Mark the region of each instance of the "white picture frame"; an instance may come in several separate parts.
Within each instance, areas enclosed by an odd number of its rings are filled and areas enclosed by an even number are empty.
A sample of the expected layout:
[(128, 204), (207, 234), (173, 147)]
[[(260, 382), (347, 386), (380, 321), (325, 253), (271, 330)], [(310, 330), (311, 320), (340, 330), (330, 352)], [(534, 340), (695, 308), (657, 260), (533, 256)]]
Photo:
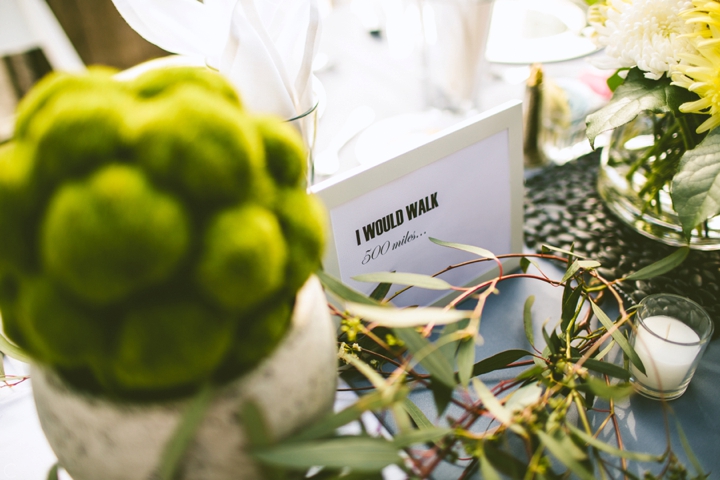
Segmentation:
[[(309, 190), (322, 200), (329, 212), (331, 221), (323, 264), (324, 270), (354, 288), (369, 294), (374, 286), (353, 281), (351, 276), (372, 271), (399, 271), (430, 274), (440, 270), (428, 271), (428, 263), (443, 264), (447, 255), (447, 265), (476, 257), (469, 253), (436, 245), (431, 242), (414, 242), (411, 247), (400, 249), (398, 241), (392, 242), (388, 231), (381, 249), (392, 250), (392, 254), (370, 259), (380, 267), (390, 265), (389, 269), (372, 270), (373, 265), (358, 266), (358, 260), (364, 248), (370, 246), (367, 228), (360, 228), (353, 225), (371, 227), (375, 218), (384, 218), (386, 211), (397, 212), (417, 188), (421, 204), (443, 207), (416, 222), (424, 232), (413, 231), (412, 238), (416, 239), (431, 230), (429, 235), (449, 242), (470, 244), (491, 250), (494, 254), (521, 253), (523, 246), (523, 183), (522, 110), (520, 101), (511, 101), (459, 123), (435, 135), (428, 143), (377, 165), (359, 167), (312, 186)], [(403, 301), (399, 296), (396, 305), (443, 305), (459, 294), (427, 290)], [(449, 279), (467, 286), (497, 275), (498, 269), (494, 262), (486, 262), (478, 271)], [(473, 239), (477, 235), (490, 238), (499, 251), (493, 251), (479, 238), (474, 242), (461, 238), (443, 238), (444, 231)], [(468, 197), (478, 198), (485, 204), (463, 210), (457, 207), (466, 197), (464, 191)], [(434, 182), (439, 183), (446, 193), (431, 205), (429, 201)], [(508, 272), (519, 267), (519, 257), (503, 260), (503, 271)], [(408, 215), (396, 213), (398, 223), (390, 216), (386, 225), (397, 223), (409, 226)], [(412, 262), (409, 258), (392, 259), (409, 253), (410, 248), (416, 249), (422, 258)], [(463, 165), (462, 170), (453, 172), (456, 165)], [(470, 227), (457, 227), (466, 222)]]

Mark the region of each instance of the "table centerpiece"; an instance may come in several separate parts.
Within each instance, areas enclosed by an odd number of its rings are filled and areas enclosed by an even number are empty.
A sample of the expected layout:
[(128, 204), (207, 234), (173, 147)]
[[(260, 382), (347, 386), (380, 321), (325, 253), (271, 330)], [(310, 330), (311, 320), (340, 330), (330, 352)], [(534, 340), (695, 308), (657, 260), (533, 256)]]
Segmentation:
[(720, 152), (717, 127), (720, 123), (717, 80), (720, 69), (718, 58), (720, 6), (717, 2), (702, 0), (603, 0), (590, 5), (588, 17), (598, 43), (605, 48), (603, 57), (596, 59), (596, 66), (617, 70), (608, 82), (614, 93), (608, 105), (587, 117), (587, 134), (592, 144), (601, 132), (613, 130), (610, 144), (603, 152), (598, 190), (610, 209), (640, 233), (672, 245), (690, 244), (691, 248), (712, 250), (720, 248), (720, 198), (716, 185), (720, 176)]
[[(254, 421), (239, 414), (244, 403), (254, 403), (267, 421), (267, 438), (284, 437), (332, 407), (336, 378), (334, 330), (319, 281), (310, 275), (319, 265), (324, 241), (325, 213), (319, 201), (305, 192), (306, 153), (296, 129), (276, 117), (248, 112), (234, 89), (221, 75), (204, 68), (180, 68), (152, 70), (127, 81), (117, 81), (110, 70), (92, 69), (86, 74), (52, 74), (41, 81), (19, 106), (14, 139), (0, 152), (0, 304), (5, 334), (34, 359), (33, 388), (41, 425), (61, 464), (76, 480), (157, 478), (260, 478), (260, 468), (244, 450), (246, 423)], [(198, 434), (182, 440), (192, 448), (179, 450), (174, 432), (187, 430), (184, 414), (201, 404), (207, 413), (193, 419)]]

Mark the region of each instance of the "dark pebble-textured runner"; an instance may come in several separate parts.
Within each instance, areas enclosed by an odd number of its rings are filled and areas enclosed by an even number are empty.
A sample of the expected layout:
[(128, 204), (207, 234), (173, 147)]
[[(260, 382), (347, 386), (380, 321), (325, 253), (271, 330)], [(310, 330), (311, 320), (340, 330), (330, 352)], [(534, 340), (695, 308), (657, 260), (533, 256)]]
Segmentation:
[[(540, 251), (542, 244), (547, 244), (568, 250), (574, 242), (574, 251), (602, 263), (599, 273), (608, 279), (619, 278), (648, 265), (672, 253), (675, 249), (645, 237), (628, 227), (605, 207), (596, 189), (599, 153), (595, 152), (564, 165), (549, 167), (526, 181), (524, 239), (528, 247)], [(709, 252), (691, 251), (684, 263), (669, 273), (649, 280), (628, 281), (619, 286), (629, 306), (651, 293), (672, 293), (688, 297), (704, 307), (715, 323), (715, 337), (720, 331), (720, 251)]]

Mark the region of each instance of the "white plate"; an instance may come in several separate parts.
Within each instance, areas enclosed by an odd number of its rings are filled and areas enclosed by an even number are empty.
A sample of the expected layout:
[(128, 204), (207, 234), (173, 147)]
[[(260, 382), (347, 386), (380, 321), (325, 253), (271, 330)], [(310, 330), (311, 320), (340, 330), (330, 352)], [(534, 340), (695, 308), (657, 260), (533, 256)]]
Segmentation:
[(521, 64), (557, 62), (581, 57), (597, 51), (598, 47), (588, 38), (581, 34), (587, 25), (585, 10), (570, 0), (497, 0), (494, 7), (486, 52), (487, 61), (498, 63)]

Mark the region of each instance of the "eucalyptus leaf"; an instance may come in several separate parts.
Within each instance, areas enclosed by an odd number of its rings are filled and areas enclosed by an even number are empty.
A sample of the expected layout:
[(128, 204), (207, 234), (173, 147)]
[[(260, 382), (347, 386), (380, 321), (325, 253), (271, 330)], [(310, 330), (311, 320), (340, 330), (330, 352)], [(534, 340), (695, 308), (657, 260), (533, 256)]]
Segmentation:
[(447, 408), (453, 396), (454, 387), (450, 387), (433, 377), (431, 377), (429, 388), (432, 393), (437, 412), (437, 416), (440, 417)]
[(47, 478), (47, 480), (59, 480), (58, 469), (59, 471), (59, 464), (55, 463), (51, 468), (48, 473)]
[(586, 382), (587, 387), (594, 395), (605, 399), (620, 400), (625, 399), (633, 393), (634, 389), (633, 385), (630, 383), (624, 383), (612, 385), (609, 385), (604, 381), (588, 375)]
[(460, 250), (475, 254), (481, 257), (486, 258), (497, 258), (495, 254), (483, 248), (470, 245), (448, 242), (444, 241), (434, 238), (430, 237), (430, 241), (439, 245)]
[(512, 420), (512, 415), (510, 411), (506, 409), (494, 395), (486, 385), (477, 378), (473, 378), (472, 381), (474, 389), (479, 398), (487, 410), (499, 421), (506, 426), (511, 424)]
[(623, 125), (633, 120), (643, 111), (675, 113), (681, 104), (690, 101), (696, 100), (698, 96), (681, 87), (671, 85), (670, 80), (665, 76), (658, 80), (647, 79), (641, 70), (636, 67), (630, 69), (624, 82), (616, 88), (612, 98), (607, 105), (587, 117), (587, 128), (586, 133), (593, 149), (596, 137), (603, 132), (608, 131)]
[(688, 237), (693, 229), (707, 219), (720, 213), (720, 132), (716, 129), (710, 132), (694, 149), (686, 151), (678, 165), (677, 172), (673, 178), (671, 192), (673, 204), (683, 228), (684, 234)]
[(538, 437), (545, 448), (571, 471), (576, 475), (583, 480), (596, 480), (594, 474), (586, 469), (579, 460), (574, 457), (571, 451), (567, 450), (567, 443), (562, 443), (543, 431), (538, 431), (537, 433)]
[(667, 273), (683, 263), (690, 251), (688, 247), (681, 247), (676, 250), (670, 255), (627, 276), (624, 280), (643, 280), (648, 279)]
[(580, 268), (580, 266), (578, 260), (575, 260), (570, 264), (561, 280), (561, 283), (564, 283), (571, 279)]
[[(583, 366), (598, 373), (606, 374), (613, 377), (625, 380), (630, 380), (630, 372), (627, 370), (617, 365), (607, 362), (597, 360), (592, 358), (588, 358), (583, 362)], [(578, 357), (574, 357), (570, 360), (576, 363), (581, 359)]]
[(584, 259), (589, 260), (589, 257), (581, 255), (577, 253), (564, 249), (545, 244), (543, 244), (542, 247), (543, 252), (549, 251), (553, 251), (565, 254), (571, 257), (576, 257)]
[(460, 342), (458, 349), (457, 359), (458, 369), (458, 376), (461, 383), (464, 387), (467, 387), (471, 378), (475, 361), (476, 350), (475, 349), (475, 343), (472, 338)]
[(411, 400), (409, 398), (405, 398), (403, 402), (403, 406), (408, 413), (419, 429), (424, 429), (433, 428), (434, 426), (429, 420), (422, 410)]
[(453, 429), (436, 427), (432, 427), (400, 433), (393, 440), (393, 444), (398, 448), (404, 448), (411, 445), (431, 442), (433, 443), (438, 441), (450, 434), (453, 433)]
[(378, 302), (355, 290), (347, 286), (340, 281), (328, 274), (322, 270), (317, 270), (315, 273), (325, 288), (338, 298), (350, 302), (369, 305), (379, 305), (379, 302)]
[(600, 267), (601, 263), (594, 260), (579, 260), (578, 263), (579, 267), (586, 270), (590, 269), (594, 269)]
[[(646, 373), (645, 368), (641, 360), (633, 348), (619, 329), (617, 329), (611, 333), (612, 337), (627, 356), (634, 366), (635, 365), (638, 369), (638, 370), (644, 374)], [(614, 325), (611, 319), (607, 316), (603, 310), (592, 301), (589, 301), (590, 304), (595, 315), (608, 331), (612, 329)]]
[(489, 461), (481, 444), (479, 452), (479, 462), (481, 477), (485, 480), (502, 480), (500, 473), (495, 469), (490, 461)]
[(164, 448), (161, 456), (160, 463), (157, 473), (157, 477), (161, 480), (173, 480), (183, 458), (185, 451), (190, 444), (208, 408), (213, 397), (213, 388), (209, 385), (204, 385), (196, 395), (192, 398), (185, 411), (174, 433)]
[(363, 274), (352, 277), (355, 281), (374, 283), (386, 283), (410, 286), (433, 290), (448, 290), (453, 288), (453, 286), (439, 278), (421, 274), (394, 272), (378, 272), (374, 273)]
[(379, 410), (403, 399), (406, 403), (410, 401), (405, 398), (407, 392), (405, 389), (398, 389), (391, 395), (387, 395), (385, 391), (375, 391), (362, 396), (353, 404), (338, 412), (329, 415), (318, 421), (313, 423), (310, 427), (300, 432), (291, 438), (291, 441), (298, 441), (313, 440), (331, 434), (338, 428), (351, 422), (359, 419), (364, 412)]
[(454, 377), (453, 366), (443, 354), (437, 350), (437, 347), (413, 329), (411, 328), (396, 328), (394, 331), (397, 337), (403, 341), (416, 360), (435, 378), (452, 389), (456, 384)]
[(409, 308), (401, 309), (377, 305), (361, 304), (351, 302), (347, 302), (344, 307), (349, 313), (364, 319), (365, 321), (377, 323), (379, 325), (392, 328), (401, 328), (423, 326), (432, 323), (436, 325), (442, 325), (457, 322), (463, 319), (469, 318), (472, 312), (465, 310), (446, 310), (442, 308), (432, 307)]
[(10, 357), (23, 362), (28, 363), (32, 362), (31, 358), (25, 353), (17, 346), (10, 342), (7, 338), (0, 334), (0, 352)]
[(252, 454), (258, 460), (269, 465), (278, 466), (294, 469), (305, 469), (315, 466), (323, 466), (329, 468), (348, 468), (352, 470), (363, 472), (373, 472), (381, 470), (389, 465), (398, 463), (400, 459), (396, 448), (392, 443), (380, 438), (350, 436), (327, 440), (320, 440), (304, 442), (283, 443), (272, 447), (253, 449)]
[(245, 401), (241, 404), (239, 412), (245, 433), (248, 438), (248, 442), (251, 447), (263, 447), (272, 444), (272, 436), (269, 427), (265, 421), (263, 413), (257, 404), (252, 401)]
[(540, 399), (544, 389), (536, 383), (532, 383), (521, 388), (513, 392), (509, 397), (505, 404), (506, 409), (513, 413), (523, 410), (529, 406), (535, 404)]
[(525, 335), (529, 342), (531, 346), (534, 346), (534, 337), (532, 319), (532, 314), (531, 310), (535, 300), (535, 296), (531, 294), (526, 300), (524, 306), (524, 310), (523, 319)]
[(645, 453), (622, 450), (603, 442), (572, 425), (568, 422), (565, 426), (570, 430), (571, 434), (592, 447), (618, 457), (641, 462), (656, 462), (662, 460), (662, 456), (658, 456)]
[(566, 331), (577, 310), (578, 302), (580, 300), (583, 289), (579, 286), (573, 289), (571, 287), (571, 292), (565, 300), (562, 307), (561, 322), (561, 329), (564, 333)]
[(701, 476), (700, 478), (708, 478), (710, 475), (705, 473), (703, 468), (693, 451), (690, 445), (686, 435), (679, 421), (676, 420), (676, 428), (683, 448), (687, 456), (696, 472), (696, 475)]
[(525, 356), (533, 355), (532, 353), (525, 350), (520, 350), (515, 349), (504, 351), (482, 360), (476, 363), (473, 367), (472, 375), (473, 377), (501, 369), (508, 368), (508, 365)]
[(532, 263), (527, 257), (521, 257), (520, 260), (520, 267), (523, 272), (523, 273), (527, 273), (528, 270)]
[(370, 298), (379, 302), (381, 302), (386, 297), (389, 292), (392, 285), (388, 283), (379, 283), (376, 287), (371, 293)]

